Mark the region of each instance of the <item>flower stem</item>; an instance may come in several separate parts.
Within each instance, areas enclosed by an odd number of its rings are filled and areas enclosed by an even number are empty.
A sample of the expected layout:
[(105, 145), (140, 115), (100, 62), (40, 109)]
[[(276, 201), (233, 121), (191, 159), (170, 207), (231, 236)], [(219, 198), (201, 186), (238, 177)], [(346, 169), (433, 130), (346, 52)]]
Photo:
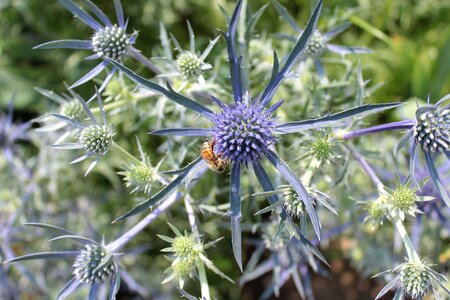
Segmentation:
[[(402, 240), (406, 250), (408, 257), (411, 261), (421, 261), (408, 234), (401, 218), (399, 214), (398, 210), (392, 210), (390, 215), (391, 219), (397, 230)], [(346, 147), (350, 149), (355, 159), (359, 162), (361, 166), (377, 187), (378, 191), (385, 194), (384, 186), (381, 181), (375, 173), (372, 168), (367, 162), (354, 148), (347, 145)]]
[(173, 204), (181, 197), (181, 193), (174, 193), (165, 200), (147, 216), (129, 230), (118, 238), (109, 244), (107, 247), (111, 252), (115, 252), (119, 250), (124, 246), (141, 231), (149, 224), (154, 220), (163, 212), (167, 209)]
[[(201, 289), (201, 298), (207, 300), (211, 299), (208, 281), (207, 278), (203, 261), (198, 258), (197, 267)], [(199, 233), (195, 217), (194, 210), (191, 203), (192, 199), (189, 194), (186, 194), (184, 201), (187, 214), (191, 229), (194, 234), (196, 239), (196, 243), (200, 244), (201, 242), (199, 238)]]
[(415, 124), (415, 120), (403, 120), (401, 121), (395, 122), (379, 125), (347, 132), (336, 133), (336, 138), (340, 140), (349, 140), (358, 137), (374, 133), (385, 131), (392, 130), (411, 129)]
[(384, 191), (384, 186), (383, 184), (376, 174), (372, 168), (359, 152), (356, 151), (352, 146), (348, 145), (344, 146), (349, 149), (358, 163), (360, 164), (362, 168), (366, 173), (372, 181), (378, 190), (379, 191)]
[(401, 237), (407, 253), (409, 260), (416, 262), (420, 262), (420, 259), (408, 234), (399, 214), (398, 210), (393, 210), (391, 214), (392, 221), (396, 227), (397, 230)]
[(141, 161), (134, 156), (126, 150), (119, 145), (120, 144), (114, 143), (113, 144), (113, 149), (117, 150), (122, 156), (132, 161), (137, 164), (141, 164)]
[(322, 162), (323, 161), (314, 157), (313, 158), (310, 163), (306, 170), (301, 179), (302, 182), (306, 188), (310, 185), (312, 178), (312, 177), (317, 170), (320, 166)]

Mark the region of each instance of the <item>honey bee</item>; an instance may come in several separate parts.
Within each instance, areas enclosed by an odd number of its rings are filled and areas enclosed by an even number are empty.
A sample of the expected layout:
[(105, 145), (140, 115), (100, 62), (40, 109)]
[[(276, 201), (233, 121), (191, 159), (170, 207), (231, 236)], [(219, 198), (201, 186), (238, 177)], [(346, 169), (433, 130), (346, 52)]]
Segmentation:
[(228, 164), (227, 160), (223, 159), (221, 154), (215, 154), (214, 152), (215, 138), (212, 142), (208, 141), (205, 141), (202, 146), (201, 153), (202, 158), (206, 161), (208, 168), (215, 172), (220, 173), (224, 172)]

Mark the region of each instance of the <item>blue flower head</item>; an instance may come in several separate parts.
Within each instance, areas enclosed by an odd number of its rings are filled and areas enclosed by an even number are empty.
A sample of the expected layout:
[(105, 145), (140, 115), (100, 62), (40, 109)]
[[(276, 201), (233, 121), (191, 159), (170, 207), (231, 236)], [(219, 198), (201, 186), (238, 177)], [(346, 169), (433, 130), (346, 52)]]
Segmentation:
[[(94, 3), (89, 0), (80, 0), (84, 5), (87, 8), (94, 14), (95, 18), (87, 13), (72, 0), (59, 0), (59, 2), (79, 19), (94, 30), (92, 37), (88, 40), (75, 40), (69, 39), (52, 41), (36, 46), (35, 49), (52, 49), (56, 48), (77, 49), (91, 50), (94, 54), (86, 58), (91, 60), (96, 59), (102, 59), (100, 63), (84, 76), (73, 84), (71, 88), (78, 86), (92, 79), (105, 69), (109, 63), (107, 59), (122, 61), (127, 55), (136, 51), (131, 45), (134, 44), (137, 36), (136, 32), (132, 34), (127, 33), (128, 20), (125, 22), (122, 6), (120, 0), (114, 0), (118, 24), (113, 24), (110, 20)], [(101, 91), (105, 88), (117, 69), (113, 67), (99, 89)]]
[(440, 177), (434, 160), (441, 154), (445, 154), (448, 160), (450, 160), (450, 105), (448, 102), (450, 99), (450, 93), (439, 100), (434, 104), (430, 104), (430, 97), (428, 97), (428, 103), (418, 108), (416, 112), (416, 119), (407, 134), (398, 145), (397, 149), (404, 147), (409, 141), (410, 145), (409, 151), (410, 157), (410, 173), (415, 181), (415, 168), (416, 150), (419, 145), (425, 157), (426, 164), (431, 180), (439, 195), (449, 208), (450, 206), (450, 199), (444, 183)]
[(229, 105), (224, 105), (222, 111), (214, 115), (212, 122), (214, 126), (211, 130), (211, 134), (214, 138), (216, 142), (216, 151), (222, 154), (223, 157), (239, 165), (244, 164), (247, 166), (254, 163), (258, 163), (261, 158), (268, 153), (270, 145), (276, 143), (276, 138), (274, 137), (275, 125), (271, 115), (273, 111), (267, 110), (257, 104), (249, 103), (247, 98), (246, 102), (233, 103)]
[[(295, 190), (305, 204), (305, 208), (311, 220), (315, 233), (320, 236), (320, 223), (313, 206), (311, 197), (296, 174), (290, 168), (276, 153), (273, 148), (280, 135), (311, 129), (341, 125), (343, 119), (354, 116), (382, 110), (398, 106), (397, 103), (370, 105), (364, 105), (331, 115), (315, 119), (284, 123), (275, 122), (272, 114), (282, 105), (283, 100), (270, 107), (271, 101), (278, 88), (290, 72), (299, 59), (299, 55), (306, 47), (315, 29), (322, 5), (322, 1), (318, 1), (308, 23), (293, 49), (280, 65), (276, 52), (274, 55), (274, 63), (271, 78), (263, 90), (261, 94), (251, 99), (245, 91), (248, 90), (242, 79), (242, 70), (241, 66), (242, 56), (238, 56), (236, 50), (236, 32), (242, 1), (238, 1), (226, 32), (222, 32), (227, 45), (232, 93), (232, 103), (226, 103), (212, 96), (219, 109), (215, 112), (198, 102), (175, 92), (169, 84), (165, 87), (159, 85), (138, 75), (118, 62), (111, 60), (113, 64), (132, 80), (143, 87), (160, 93), (177, 103), (186, 107), (198, 113), (209, 120), (212, 124), (212, 128), (177, 128), (157, 130), (151, 133), (161, 135), (197, 136), (215, 139), (215, 151), (230, 161), (231, 167), (230, 200), (230, 208), (233, 251), (237, 262), (242, 270), (241, 235), (240, 228), (241, 208), (240, 173), (241, 167), (251, 167), (264, 190), (269, 191), (274, 191), (272, 183), (262, 164), (262, 159), (268, 159), (275, 168)], [(190, 173), (205, 165), (205, 161), (200, 157), (180, 171), (178, 177), (156, 194), (118, 219), (123, 219), (143, 211), (165, 199), (179, 187), (188, 178)], [(270, 202), (274, 203), (278, 201), (277, 196), (268, 197)]]

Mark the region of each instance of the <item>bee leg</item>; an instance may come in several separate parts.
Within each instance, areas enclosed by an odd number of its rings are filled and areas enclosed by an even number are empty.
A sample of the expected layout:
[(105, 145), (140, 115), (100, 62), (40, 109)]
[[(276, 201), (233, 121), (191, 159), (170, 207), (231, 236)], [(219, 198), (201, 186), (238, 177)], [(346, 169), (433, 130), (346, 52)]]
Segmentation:
[(211, 149), (214, 150), (214, 147), (216, 143), (216, 139), (214, 138), (211, 143)]

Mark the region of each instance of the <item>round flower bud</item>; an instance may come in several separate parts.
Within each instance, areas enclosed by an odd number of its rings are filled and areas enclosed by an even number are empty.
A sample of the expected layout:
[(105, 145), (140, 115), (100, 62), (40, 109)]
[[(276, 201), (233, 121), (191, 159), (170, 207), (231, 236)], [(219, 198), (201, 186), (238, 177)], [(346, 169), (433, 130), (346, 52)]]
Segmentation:
[(187, 276), (191, 273), (193, 268), (195, 267), (196, 261), (196, 257), (192, 255), (188, 255), (188, 256), (182, 258), (177, 261), (175, 265), (172, 266), (174, 272), (178, 277), (182, 278)]
[(426, 268), (421, 262), (417, 263), (405, 263), (402, 267), (400, 273), (400, 279), (403, 291), (405, 295), (414, 299), (420, 299), (427, 294), (431, 286), (431, 279), (429, 273)]
[(300, 218), (305, 212), (305, 206), (303, 202), (299, 199), (298, 195), (294, 189), (292, 188), (286, 188), (283, 192), (281, 196), (283, 200), (283, 206), (288, 214), (293, 218)]
[(107, 263), (103, 265), (103, 267), (97, 270), (97, 267), (101, 264), (103, 259), (108, 255), (107, 251), (102, 247), (98, 245), (92, 244), (87, 244), (85, 247), (76, 258), (73, 266), (74, 270), (73, 273), (78, 281), (84, 284), (101, 283), (110, 278), (114, 275), (115, 269), (114, 265), (112, 260)]
[(305, 48), (304, 52), (304, 56), (307, 57), (315, 59), (319, 56), (324, 53), (325, 47), (324, 40), (322, 35), (317, 29), (312, 35), (308, 43)]
[(104, 56), (113, 60), (121, 61), (127, 51), (127, 46), (130, 45), (129, 37), (124, 30), (116, 25), (106, 27), (98, 31), (93, 35), (92, 40), (93, 51), (100, 57)]
[(178, 236), (174, 238), (172, 245), (172, 247), (174, 251), (177, 256), (186, 256), (192, 254), (194, 249), (195, 241), (193, 236)]
[(391, 200), (396, 208), (403, 209), (401, 210), (406, 210), (412, 207), (414, 207), (417, 197), (414, 190), (405, 185), (400, 185), (402, 186), (397, 187), (391, 195)]
[(120, 173), (125, 176), (124, 178), (126, 186), (134, 188), (132, 192), (141, 191), (145, 193), (149, 193), (151, 189), (152, 184), (156, 182), (157, 178), (157, 170), (149, 164), (145, 163), (130, 166), (128, 170)]
[(177, 66), (178, 70), (183, 76), (187, 78), (191, 78), (196, 76), (200, 74), (202, 70), (201, 68), (202, 64), (203, 64), (201, 59), (195, 54), (191, 52), (187, 51), (180, 53), (177, 57)]
[(103, 125), (99, 125), (95, 124), (96, 125), (91, 125), (84, 128), (81, 133), (79, 137), (79, 142), (83, 147), (86, 153), (93, 155), (100, 155), (105, 153), (109, 148), (112, 143), (112, 137), (113, 135), (111, 131), (107, 126)]
[(81, 104), (76, 100), (72, 100), (62, 104), (60, 108), (60, 114), (69, 118), (76, 121), (81, 121), (84, 115), (84, 110)]
[(332, 148), (333, 146), (328, 140), (324, 139), (319, 139), (313, 143), (312, 148), (313, 153), (316, 158), (322, 160), (326, 160), (330, 158), (332, 154)]
[(367, 205), (366, 209), (367, 209), (368, 216), (369, 216), (374, 220), (381, 220), (384, 218), (385, 214), (385, 209), (379, 201), (370, 201)]
[(421, 145), (422, 149), (427, 152), (438, 153), (450, 150), (449, 140), (450, 142), (450, 108), (443, 107), (443, 109), (437, 108), (419, 109), (416, 115), (416, 124), (414, 127), (414, 136), (417, 143)]

